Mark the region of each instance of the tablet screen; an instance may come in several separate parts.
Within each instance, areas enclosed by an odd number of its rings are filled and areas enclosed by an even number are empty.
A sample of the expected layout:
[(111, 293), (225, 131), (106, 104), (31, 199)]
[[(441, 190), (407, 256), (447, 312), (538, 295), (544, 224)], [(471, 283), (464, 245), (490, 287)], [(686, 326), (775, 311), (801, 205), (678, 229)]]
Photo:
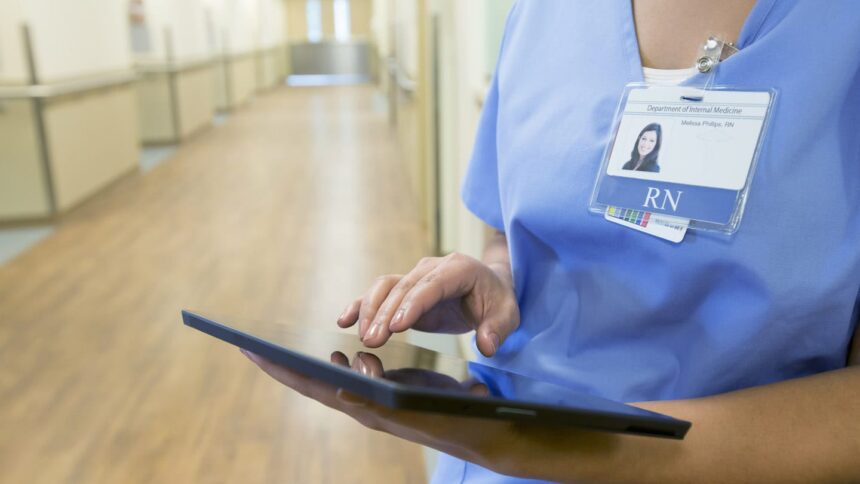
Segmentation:
[[(522, 403), (559, 409), (573, 409), (586, 414), (624, 416), (668, 424), (682, 429), (679, 436), (677, 429), (662, 435), (681, 438), (690, 424), (670, 417), (591, 395), (584, 388), (571, 388), (537, 380), (507, 371), (398, 341), (390, 341), (380, 348), (372, 349), (366, 348), (355, 334), (336, 330), (320, 330), (271, 323), (234, 320), (217, 320), (183, 311), (186, 324), (240, 346), (246, 346), (219, 333), (220, 328), (246, 335), (292, 353), (311, 358), (320, 364), (334, 367), (399, 388), (405, 388), (424, 393), (455, 396), (464, 398), (511, 402), (509, 412), (524, 412)], [(661, 435), (659, 431), (648, 431), (643, 433)]]

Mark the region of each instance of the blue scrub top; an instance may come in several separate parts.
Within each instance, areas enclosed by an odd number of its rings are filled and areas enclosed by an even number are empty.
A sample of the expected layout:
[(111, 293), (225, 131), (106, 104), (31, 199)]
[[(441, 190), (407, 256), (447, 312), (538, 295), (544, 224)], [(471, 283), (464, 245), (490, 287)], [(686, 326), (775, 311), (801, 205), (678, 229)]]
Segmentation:
[[(737, 43), (741, 51), (717, 66), (715, 84), (778, 90), (778, 97), (739, 231), (732, 236), (692, 231), (677, 245), (608, 222), (586, 209), (619, 98), (626, 83), (644, 81), (630, 1), (543, 0), (518, 2), (509, 17), (496, 74), (488, 94), (463, 192), (464, 203), (481, 219), (507, 234), (522, 324), (487, 363), (534, 377), (584, 389), (600, 396), (628, 402), (699, 397), (794, 378), (844, 367), (855, 324), (860, 278), (860, 6), (857, 0), (759, 0), (747, 19)], [(444, 455), (438, 464), (434, 482), (521, 482)]]

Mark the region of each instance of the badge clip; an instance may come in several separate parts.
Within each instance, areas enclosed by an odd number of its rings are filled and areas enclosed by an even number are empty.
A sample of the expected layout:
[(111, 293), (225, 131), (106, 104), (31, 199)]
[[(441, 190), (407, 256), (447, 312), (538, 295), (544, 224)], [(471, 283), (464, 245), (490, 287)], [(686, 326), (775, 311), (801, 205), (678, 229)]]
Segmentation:
[[(723, 41), (720, 37), (713, 35), (709, 35), (705, 42), (701, 44), (698, 55), (696, 58), (696, 68), (700, 73), (705, 75), (699, 84), (701, 89), (707, 90), (711, 88), (713, 84), (715, 75), (716, 67), (720, 62), (739, 52), (733, 43)], [(701, 99), (691, 99), (681, 98), (685, 101), (701, 101)]]
[(697, 58), (696, 66), (700, 73), (710, 73), (717, 64), (738, 52), (738, 50), (732, 42), (725, 42), (718, 37), (710, 35), (700, 48), (699, 56)]

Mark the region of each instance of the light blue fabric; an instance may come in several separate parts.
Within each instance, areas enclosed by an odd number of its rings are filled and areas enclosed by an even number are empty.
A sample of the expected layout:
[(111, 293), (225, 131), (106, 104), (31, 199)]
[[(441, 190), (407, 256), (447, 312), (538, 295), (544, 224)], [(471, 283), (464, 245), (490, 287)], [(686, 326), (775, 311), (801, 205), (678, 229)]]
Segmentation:
[[(630, 3), (625, 1), (520, 1), (509, 18), (497, 71), (485, 107), (471, 164), (463, 189), (464, 202), (477, 216), (507, 233), (523, 324), (488, 363), (548, 381), (589, 388), (596, 395), (627, 402), (698, 397), (843, 368), (855, 322), (853, 313), (860, 286), (860, 2), (853, 0), (758, 1), (746, 22), (738, 42), (741, 51), (721, 64), (716, 73), (716, 84), (777, 89), (778, 99), (739, 231), (734, 236), (693, 232), (679, 246), (607, 222), (586, 210), (619, 97), (626, 83), (643, 80)], [(443, 455), (434, 482), (520, 482)]]

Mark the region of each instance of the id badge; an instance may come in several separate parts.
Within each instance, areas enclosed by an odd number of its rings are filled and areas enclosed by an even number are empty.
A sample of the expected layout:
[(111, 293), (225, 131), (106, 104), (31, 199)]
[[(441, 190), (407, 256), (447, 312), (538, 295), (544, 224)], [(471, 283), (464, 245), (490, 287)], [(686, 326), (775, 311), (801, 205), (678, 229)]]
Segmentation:
[(689, 221), (688, 230), (713, 230), (729, 233), (735, 232), (739, 226), (775, 95), (774, 91), (721, 88), (703, 89), (680, 86), (675, 87), (632, 85), (627, 87), (615, 119), (615, 131), (607, 148), (590, 202), (590, 210), (615, 218), (609, 211), (625, 210), (646, 213), (651, 217)]

